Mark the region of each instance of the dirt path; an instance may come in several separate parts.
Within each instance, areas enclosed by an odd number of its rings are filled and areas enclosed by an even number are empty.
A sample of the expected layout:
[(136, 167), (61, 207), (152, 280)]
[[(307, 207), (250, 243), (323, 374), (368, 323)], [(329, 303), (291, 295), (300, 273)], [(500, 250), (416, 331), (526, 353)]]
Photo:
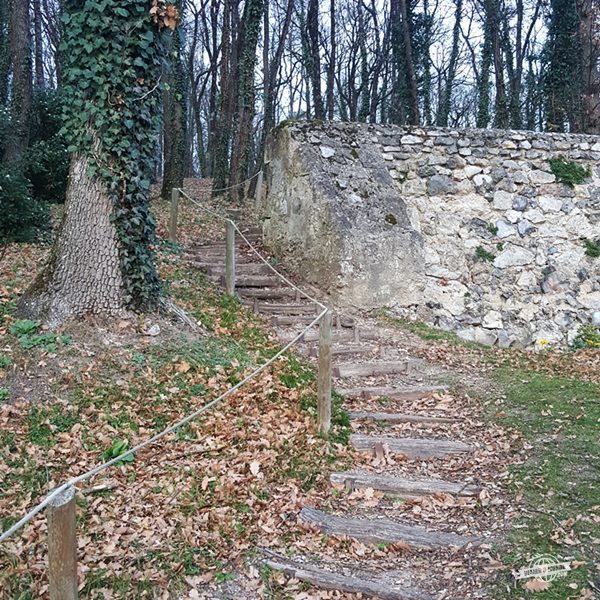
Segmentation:
[[(490, 573), (500, 567), (493, 548), (500, 544), (513, 511), (506, 490), (511, 444), (504, 431), (483, 421), (480, 401), (459, 391), (476, 387), (486, 379), (468, 368), (450, 369), (424, 359), (423, 343), (417, 337), (382, 325), (379, 320), (343, 311), (334, 313), (333, 351), (334, 363), (334, 387), (343, 397), (343, 408), (349, 412), (353, 431), (350, 441), (355, 450), (353, 464), (346, 472), (331, 472), (332, 494), (324, 506), (305, 506), (294, 518), (311, 543), (294, 542), (286, 556), (262, 549), (261, 564), (291, 577), (291, 590), (297, 581), (314, 584), (311, 593), (301, 591), (296, 597), (372, 597), (396, 599), (488, 598), (484, 584)], [(315, 316), (315, 306), (287, 287), (238, 240), (236, 290), (243, 302), (267, 320), (283, 342), (296, 336)], [(225, 246), (211, 243), (190, 248), (189, 260), (217, 282), (223, 282)], [(318, 332), (308, 333), (297, 349), (311, 360), (315, 360)], [(257, 230), (247, 230), (250, 241), (259, 244), (260, 236)], [(321, 545), (313, 542), (321, 536)]]

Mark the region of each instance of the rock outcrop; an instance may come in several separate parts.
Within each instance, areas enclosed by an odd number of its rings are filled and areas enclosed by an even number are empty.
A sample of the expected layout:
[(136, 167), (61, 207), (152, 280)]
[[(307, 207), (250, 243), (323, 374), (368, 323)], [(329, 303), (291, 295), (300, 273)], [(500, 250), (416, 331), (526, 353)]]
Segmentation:
[[(489, 130), (457, 130), (349, 124), (318, 125), (306, 123), (285, 125), (274, 130), (268, 147), (262, 207), (265, 219), (265, 238), (272, 251), (300, 274), (329, 292), (336, 302), (366, 309), (389, 307), (399, 315), (424, 320), (472, 340), (505, 346), (515, 342), (524, 345), (539, 341), (562, 344), (574, 338), (581, 324), (600, 319), (600, 259), (589, 254), (589, 243), (600, 242), (600, 138), (592, 136)], [(557, 182), (549, 161), (558, 157), (591, 170), (585, 182), (572, 186)]]

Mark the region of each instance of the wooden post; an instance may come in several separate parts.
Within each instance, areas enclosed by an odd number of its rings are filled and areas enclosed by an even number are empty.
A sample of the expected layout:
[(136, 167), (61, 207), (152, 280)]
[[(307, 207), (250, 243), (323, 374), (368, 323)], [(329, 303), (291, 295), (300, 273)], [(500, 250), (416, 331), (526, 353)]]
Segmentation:
[(47, 513), (48, 535), (49, 585), (49, 594), (50, 600), (76, 600), (78, 593), (77, 566), (76, 515), (75, 488), (69, 487), (56, 496), (49, 505)]
[(228, 220), (226, 223), (226, 260), (225, 271), (226, 293), (229, 295), (233, 295), (235, 290), (235, 228), (232, 221)]
[(332, 313), (328, 310), (324, 315), (320, 321), (319, 334), (318, 378), (318, 423), (319, 433), (324, 436), (329, 433), (331, 422), (331, 402), (332, 380)]
[(177, 243), (177, 235), (178, 213), (178, 207), (180, 191), (176, 188), (172, 188), (171, 203), (169, 225), (169, 241), (173, 243)]

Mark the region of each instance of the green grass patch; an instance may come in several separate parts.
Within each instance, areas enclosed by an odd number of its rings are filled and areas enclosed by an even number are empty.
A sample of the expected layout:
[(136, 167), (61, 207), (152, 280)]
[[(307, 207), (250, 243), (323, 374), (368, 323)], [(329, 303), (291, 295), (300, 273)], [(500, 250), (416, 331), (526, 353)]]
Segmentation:
[(387, 310), (380, 310), (378, 316), (380, 321), (385, 325), (411, 332), (426, 341), (439, 342), (446, 342), (465, 347), (485, 351), (487, 347), (461, 338), (453, 332), (446, 331), (432, 326), (421, 321), (413, 321), (391, 316)]
[[(523, 370), (503, 368), (496, 371), (495, 378), (505, 391), (504, 415), (500, 418), (502, 423), (521, 431), (532, 448), (530, 461), (512, 469), (512, 482), (515, 492), (522, 493), (528, 513), (526, 519), (511, 531), (508, 540), (509, 548), (503, 558), (506, 564), (516, 570), (527, 565), (529, 558), (548, 553), (560, 559), (569, 556), (583, 564), (563, 577), (554, 580), (548, 590), (535, 594), (542, 600), (561, 600), (574, 597), (571, 585), (576, 584), (580, 590), (598, 575), (594, 565), (598, 560), (596, 543), (600, 536), (599, 505), (600, 491), (600, 447), (599, 440), (600, 406), (600, 387), (595, 384)], [(522, 598), (524, 591), (519, 587), (506, 596), (511, 577), (505, 573), (498, 587), (502, 589), (502, 598)]]

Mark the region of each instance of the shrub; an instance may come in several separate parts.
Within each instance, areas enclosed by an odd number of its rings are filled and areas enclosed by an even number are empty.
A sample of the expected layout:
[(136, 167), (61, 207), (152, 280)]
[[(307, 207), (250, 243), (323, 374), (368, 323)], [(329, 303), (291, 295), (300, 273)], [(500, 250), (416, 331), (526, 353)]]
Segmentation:
[(589, 167), (582, 166), (573, 161), (567, 161), (562, 158), (558, 158), (554, 159), (550, 159), (549, 162), (552, 173), (556, 176), (557, 181), (565, 184), (572, 188), (577, 184), (583, 183), (587, 178), (591, 176), (591, 171)]
[(0, 205), (2, 209), (0, 213), (0, 245), (12, 242), (26, 242), (34, 240), (47, 225), (48, 221), (48, 213), (46, 204), (33, 199), (30, 193), (30, 185), (24, 174), (22, 164), (15, 163), (9, 167), (0, 165)]
[(35, 98), (30, 145), (25, 158), (25, 174), (31, 183), (32, 196), (37, 200), (56, 203), (63, 202), (65, 198), (69, 165), (69, 158), (64, 137), (60, 134), (61, 124), (61, 105), (59, 97), (55, 91), (38, 92)]
[(591, 348), (600, 348), (600, 333), (594, 325), (588, 324), (580, 327), (578, 334), (573, 341), (572, 344), (572, 349)]
[(589, 239), (584, 239), (585, 253), (588, 257), (596, 258), (600, 257), (600, 243), (594, 241)]

